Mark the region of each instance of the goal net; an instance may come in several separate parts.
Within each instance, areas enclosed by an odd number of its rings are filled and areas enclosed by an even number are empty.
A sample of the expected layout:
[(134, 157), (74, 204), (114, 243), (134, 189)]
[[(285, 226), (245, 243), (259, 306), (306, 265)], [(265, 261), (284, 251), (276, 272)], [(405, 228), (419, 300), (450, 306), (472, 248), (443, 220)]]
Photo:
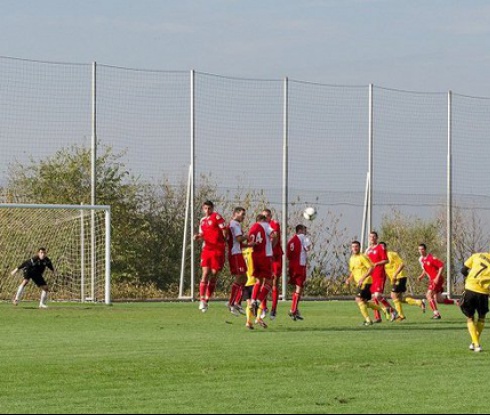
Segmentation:
[[(106, 206), (38, 205), (0, 204), (0, 300), (12, 300), (23, 277), (21, 271), (12, 277), (11, 272), (26, 260), (34, 256), (40, 247), (45, 248), (57, 272), (56, 276), (48, 269), (44, 275), (50, 289), (50, 300), (59, 301), (100, 302), (110, 303), (110, 208)], [(36, 299), (40, 296), (37, 288), (31, 282), (26, 288), (24, 299)]]

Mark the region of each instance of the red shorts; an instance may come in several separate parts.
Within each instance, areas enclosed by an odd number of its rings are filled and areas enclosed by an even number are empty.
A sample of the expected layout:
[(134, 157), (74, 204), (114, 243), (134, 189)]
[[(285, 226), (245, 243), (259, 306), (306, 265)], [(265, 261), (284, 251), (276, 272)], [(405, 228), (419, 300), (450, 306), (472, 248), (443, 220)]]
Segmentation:
[(253, 255), (254, 275), (255, 278), (266, 279), (272, 279), (273, 272), (272, 271), (272, 258), (268, 257), (260, 256)]
[(306, 281), (307, 275), (307, 267), (305, 266), (298, 266), (300, 265), (296, 266), (290, 267), (289, 274), (289, 284), (301, 287), (304, 287)]
[(440, 283), (436, 285), (433, 280), (430, 281), (428, 290), (440, 294), (438, 293), (442, 293), (444, 291), (444, 287), (445, 281), (442, 277), (440, 280)]
[(282, 276), (283, 270), (283, 260), (282, 256), (277, 258), (275, 257), (273, 260), (272, 268), (273, 272), (273, 276), (276, 277), (280, 278)]
[(201, 256), (201, 268), (208, 268), (214, 271), (219, 272), (223, 270), (225, 263), (225, 251), (217, 251), (203, 250)]
[(231, 275), (236, 276), (241, 276), (247, 274), (248, 268), (244, 258), (242, 254), (237, 254), (229, 256), (230, 269)]
[(386, 278), (378, 277), (373, 277), (373, 283), (371, 287), (371, 292), (372, 294), (379, 293), (383, 294), (385, 290)]

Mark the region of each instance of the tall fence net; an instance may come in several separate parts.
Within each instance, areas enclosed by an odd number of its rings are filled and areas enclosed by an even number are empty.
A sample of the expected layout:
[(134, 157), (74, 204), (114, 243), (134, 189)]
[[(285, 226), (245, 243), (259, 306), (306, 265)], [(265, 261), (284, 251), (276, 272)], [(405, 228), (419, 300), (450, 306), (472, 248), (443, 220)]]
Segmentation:
[[(319, 218), (309, 225), (316, 246), (312, 255), (310, 295), (346, 294), (341, 284), (346, 275), (350, 242), (361, 237), (370, 164), (370, 86), (318, 84), (288, 79), (244, 79), (187, 71), (157, 71), (100, 65), (44, 62), (0, 57), (0, 202), (90, 204), (91, 186), (91, 156), (97, 150), (96, 202), (113, 206), (113, 298), (147, 299), (177, 296), (182, 251), (187, 259), (184, 275), (190, 275), (191, 250), (183, 245), (186, 200), (190, 167), (195, 188), (193, 232), (197, 230), (201, 201), (209, 198), (216, 201), (220, 212), (228, 218), (234, 206), (242, 205), (249, 210), (249, 222), (263, 207), (272, 207), (278, 219), (283, 221), (286, 194), (288, 211), (288, 235), (302, 219), (301, 212), (307, 205), (317, 207)], [(443, 93), (402, 91), (374, 86), (372, 90), (372, 117), (373, 160), (370, 185), (373, 193), (373, 227), (407, 260), (411, 277), (418, 275), (417, 244), (426, 241), (435, 253), (452, 264), (456, 292), (462, 288), (457, 268), (468, 255), (489, 246), (490, 195), (484, 161), (490, 128), (490, 99), (453, 94)], [(447, 212), (453, 214), (452, 236), (453, 258), (447, 258)], [(452, 172), (452, 204), (448, 207), (448, 173)], [(452, 160), (448, 165), (448, 145), (452, 142)], [(43, 241), (33, 237), (33, 250)], [(413, 283), (415, 291), (422, 292), (423, 286)], [(96, 150), (90, 145), (96, 138)]]

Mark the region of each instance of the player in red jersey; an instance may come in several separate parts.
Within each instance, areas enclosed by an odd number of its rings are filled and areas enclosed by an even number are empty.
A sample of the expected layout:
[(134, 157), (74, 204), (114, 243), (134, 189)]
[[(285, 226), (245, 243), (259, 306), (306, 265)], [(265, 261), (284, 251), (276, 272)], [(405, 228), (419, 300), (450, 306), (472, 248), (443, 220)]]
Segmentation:
[[(254, 249), (252, 254), (254, 270), (254, 276), (257, 281), (254, 287), (252, 295), (251, 304), (253, 313), (257, 318), (257, 323), (266, 329), (268, 327), (263, 320), (261, 314), (258, 314), (259, 304), (261, 305), (272, 289), (273, 277), (272, 263), (273, 259), (273, 248), (277, 242), (277, 233), (271, 227), (267, 221), (267, 218), (262, 214), (258, 214), (257, 221), (250, 230), (249, 235), (248, 245)], [(263, 311), (260, 307), (261, 313)]]
[(427, 246), (424, 244), (419, 244), (419, 252), (421, 256), (419, 261), (423, 270), (423, 272), (418, 279), (420, 282), (427, 275), (430, 281), (427, 293), (427, 298), (434, 313), (432, 318), (437, 320), (441, 319), (441, 315), (436, 304), (438, 303), (450, 305), (458, 305), (457, 301), (446, 298), (442, 295), (445, 281), (443, 274), (445, 263), (427, 252)]
[(193, 239), (203, 241), (203, 245), (201, 258), (202, 278), (200, 285), (200, 303), (199, 310), (205, 313), (208, 309), (208, 304), (215, 290), (218, 276), (224, 267), (225, 261), (225, 257), (226, 243), (228, 232), (225, 221), (222, 216), (215, 212), (214, 204), (210, 201), (206, 201), (203, 205), (202, 209), (205, 215), (200, 224), (199, 234), (195, 235)]
[(288, 244), (287, 255), (289, 262), (289, 284), (295, 286), (295, 291), (293, 295), (293, 301), (289, 316), (295, 321), (303, 319), (298, 309), (299, 302), (304, 289), (304, 285), (307, 277), (307, 252), (311, 250), (312, 244), (310, 240), (307, 236), (307, 228), (301, 224), (296, 227), (296, 235), (289, 240)]
[[(281, 235), (281, 224), (273, 219), (273, 215), (271, 209), (265, 209), (262, 214), (264, 215), (277, 236), (277, 242), (273, 249), (273, 265), (272, 263), (273, 275), (272, 300), (272, 307), (270, 315), (271, 320), (275, 319), (277, 315), (277, 309), (279, 298), (279, 281), (281, 280), (283, 271), (283, 254)], [(262, 306), (262, 310), (267, 310), (267, 298)], [(264, 311), (263, 319), (265, 317), (266, 311)]]
[[(377, 232), (371, 232), (369, 237), (370, 245), (366, 253), (366, 254), (374, 265), (374, 269), (372, 275), (373, 283), (371, 289), (375, 304), (382, 307), (385, 314), (388, 319), (391, 315), (391, 321), (397, 320), (398, 316), (394, 309), (385, 298), (384, 295), (386, 279), (386, 274), (385, 267), (389, 262), (388, 256), (385, 248), (378, 243), (378, 236)], [(375, 313), (375, 323), (381, 323), (381, 314), (376, 310)]]
[(242, 248), (247, 245), (248, 238), (243, 232), (241, 225), (245, 219), (246, 214), (246, 210), (241, 207), (234, 208), (233, 218), (229, 225), (229, 236), (228, 240), (229, 248), (229, 261), (231, 274), (235, 279), (231, 289), (230, 300), (229, 298), (228, 307), (233, 315), (238, 316), (244, 311), (240, 305), (244, 287), (247, 281), (247, 271), (248, 269), (242, 252)]

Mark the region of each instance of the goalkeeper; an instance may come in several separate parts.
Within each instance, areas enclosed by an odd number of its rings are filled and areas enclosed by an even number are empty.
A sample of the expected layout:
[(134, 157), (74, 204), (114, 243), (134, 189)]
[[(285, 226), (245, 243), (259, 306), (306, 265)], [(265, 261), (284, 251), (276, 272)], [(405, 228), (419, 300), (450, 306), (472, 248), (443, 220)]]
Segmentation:
[(54, 273), (56, 277), (56, 272), (51, 261), (47, 256), (47, 252), (45, 248), (39, 248), (37, 255), (23, 263), (10, 274), (14, 276), (19, 270), (23, 270), (23, 281), (19, 287), (15, 298), (13, 301), (13, 305), (18, 305), (20, 301), (25, 288), (31, 280), (42, 290), (39, 308), (45, 309), (47, 307), (46, 303), (49, 290), (48, 286), (43, 276), (43, 275), (47, 267)]

